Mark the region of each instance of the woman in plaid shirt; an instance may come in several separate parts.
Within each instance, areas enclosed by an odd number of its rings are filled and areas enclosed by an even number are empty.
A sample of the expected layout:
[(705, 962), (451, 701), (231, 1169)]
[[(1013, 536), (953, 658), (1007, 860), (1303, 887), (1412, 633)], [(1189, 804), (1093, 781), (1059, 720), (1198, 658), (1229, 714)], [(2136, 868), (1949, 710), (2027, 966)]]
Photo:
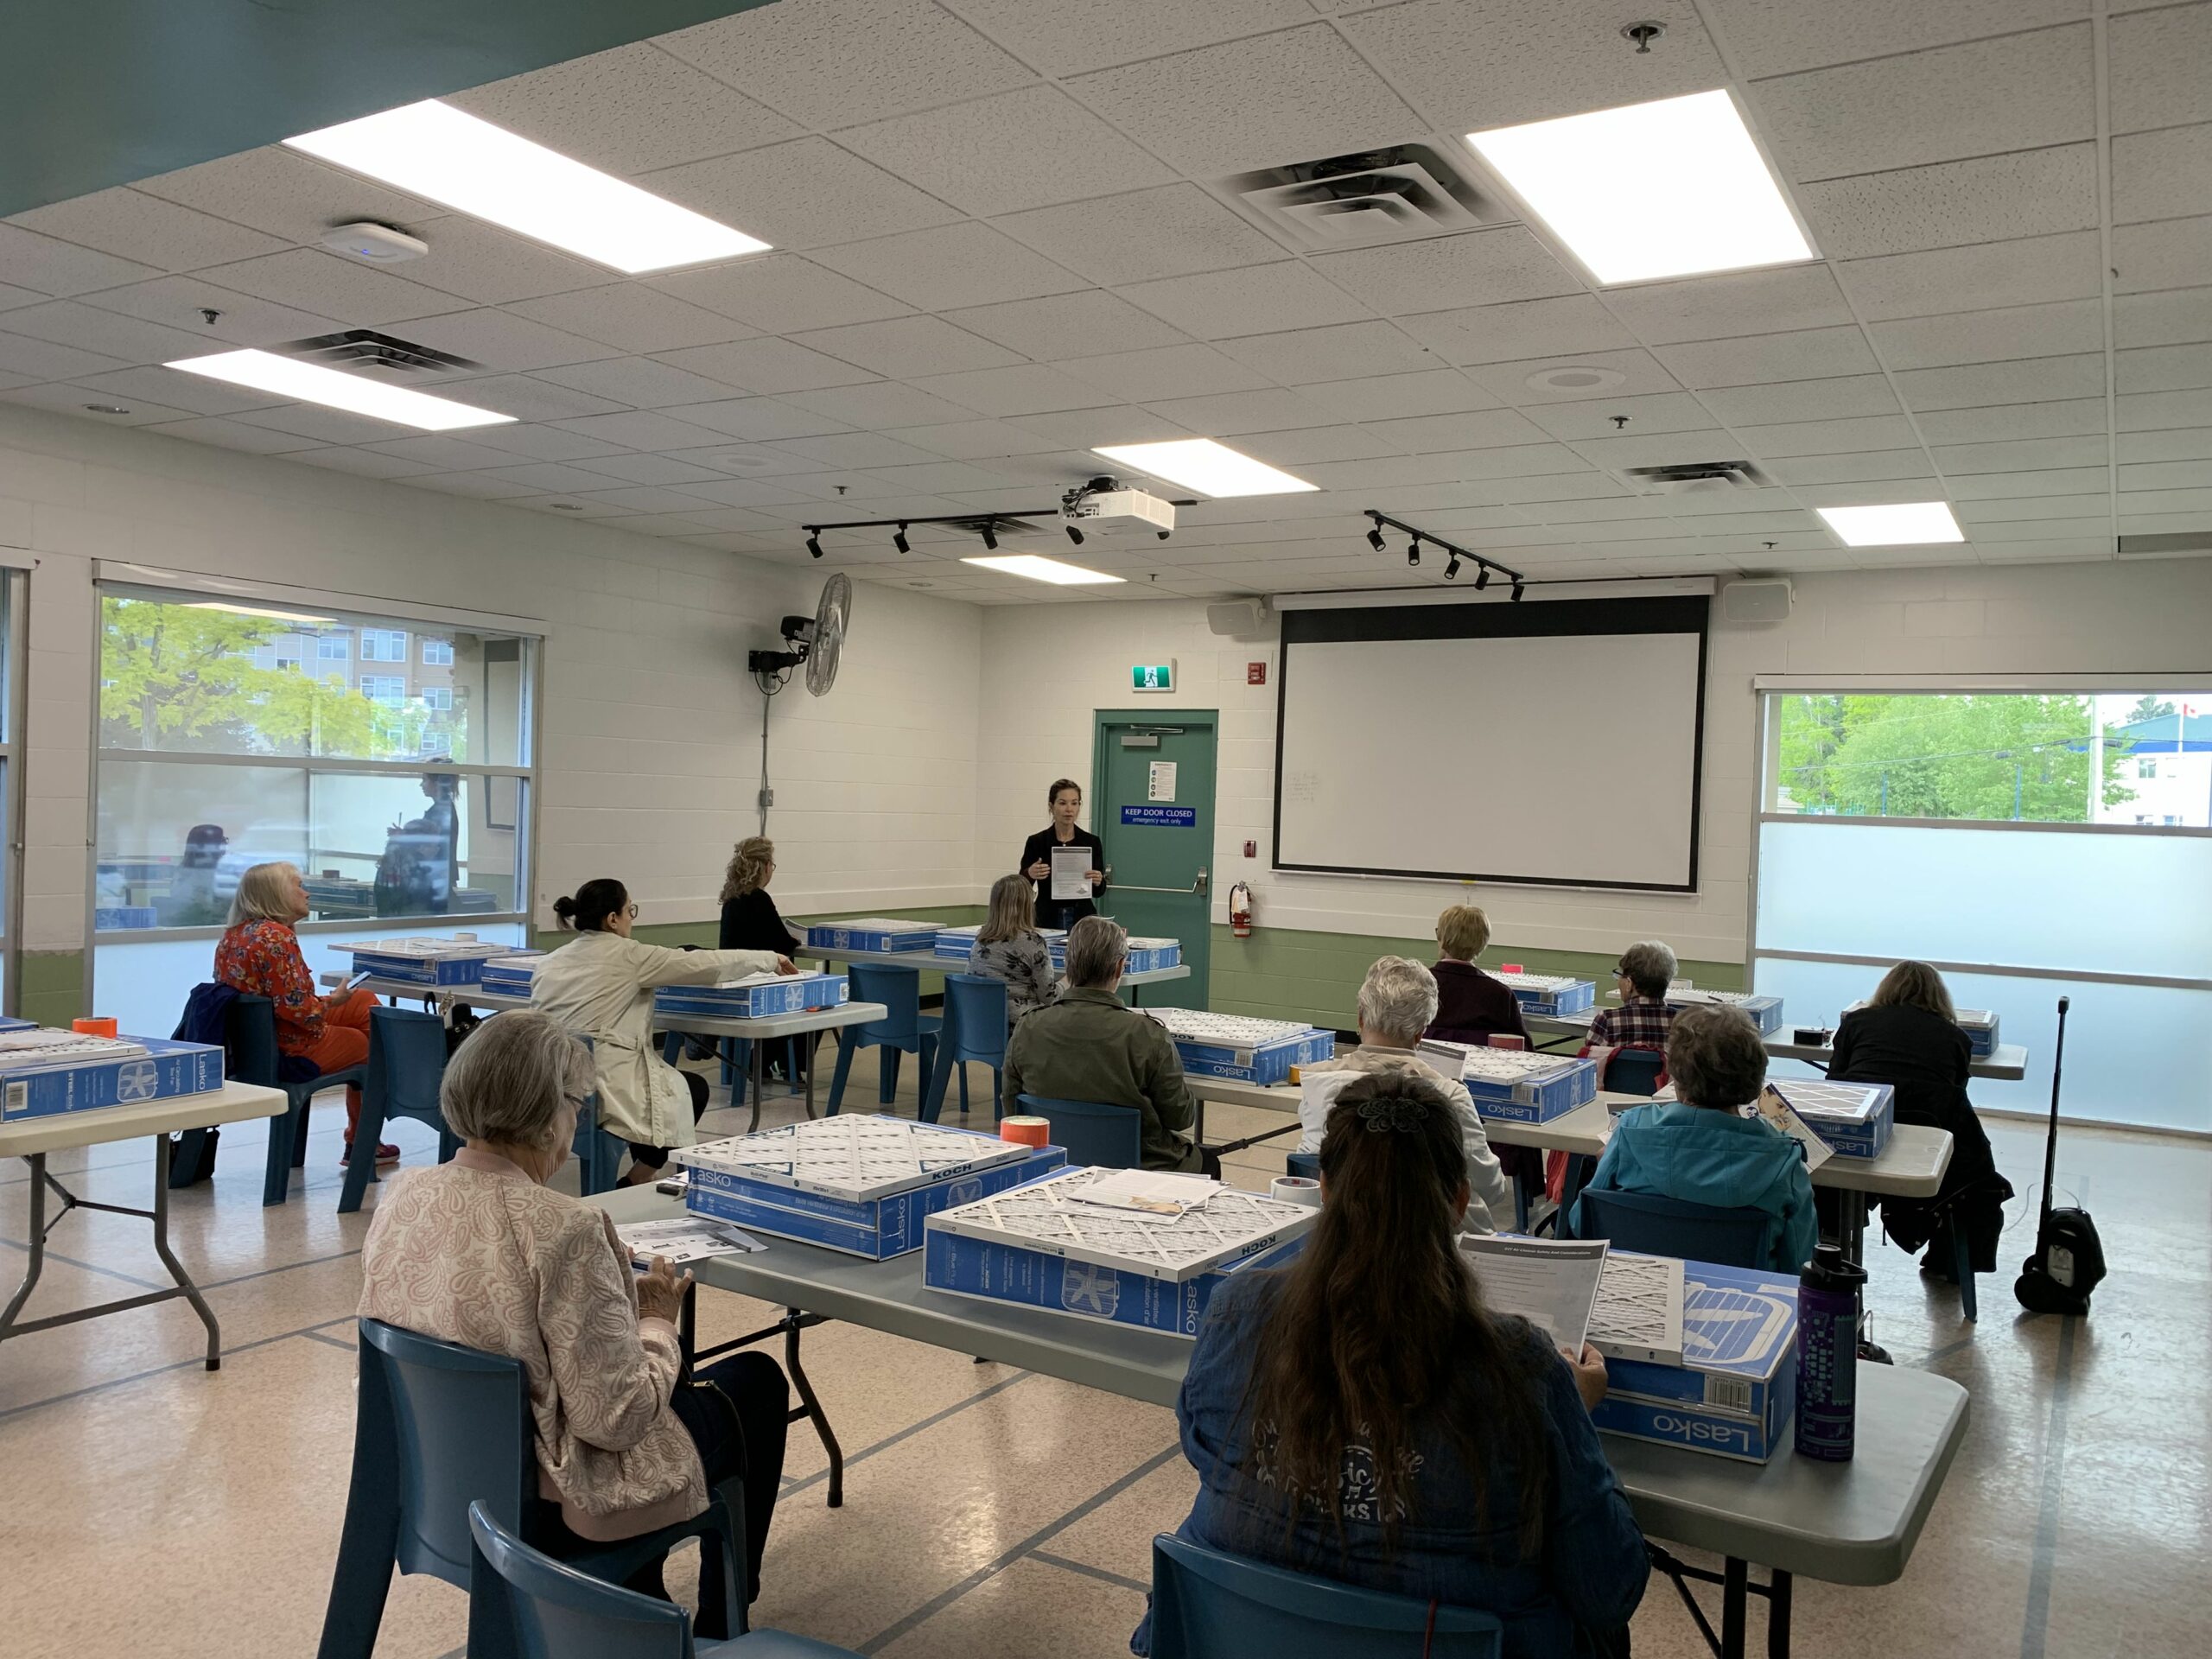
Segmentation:
[(1630, 1047), (1664, 1051), (1675, 1012), (1663, 1000), (1679, 965), (1675, 951), (1660, 941), (1642, 941), (1625, 950), (1615, 970), (1621, 1002), (1619, 1008), (1600, 1010), (1592, 1016), (1588, 1039), (1589, 1047)]

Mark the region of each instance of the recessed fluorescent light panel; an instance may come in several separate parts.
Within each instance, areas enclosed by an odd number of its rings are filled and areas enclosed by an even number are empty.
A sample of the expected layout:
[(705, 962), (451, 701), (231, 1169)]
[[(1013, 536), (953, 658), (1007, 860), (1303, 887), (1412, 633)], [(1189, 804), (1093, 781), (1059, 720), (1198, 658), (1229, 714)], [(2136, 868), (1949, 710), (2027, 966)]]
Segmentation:
[(1865, 547), (1956, 543), (1966, 539), (1946, 502), (1928, 502), (1816, 508), (1818, 514), (1847, 547)]
[(515, 417), (257, 350), (246, 349), (168, 362), (168, 368), (428, 431), (440, 431), (512, 423)]
[(1468, 135), (1471, 146), (1602, 283), (1621, 283), (1810, 259), (1814, 251), (1728, 92), (1715, 91)]
[(693, 265), (764, 251), (770, 245), (433, 99), (285, 140), (289, 147), (630, 274)]
[(1121, 583), (1126, 579), (1037, 555), (1028, 554), (1001, 554), (963, 557), (961, 563), (1054, 585), (1070, 586)]
[(1141, 468), (1166, 480), (1189, 487), (1211, 497), (1224, 498), (1315, 491), (1319, 486), (1232, 450), (1210, 438), (1095, 447), (1093, 453)]

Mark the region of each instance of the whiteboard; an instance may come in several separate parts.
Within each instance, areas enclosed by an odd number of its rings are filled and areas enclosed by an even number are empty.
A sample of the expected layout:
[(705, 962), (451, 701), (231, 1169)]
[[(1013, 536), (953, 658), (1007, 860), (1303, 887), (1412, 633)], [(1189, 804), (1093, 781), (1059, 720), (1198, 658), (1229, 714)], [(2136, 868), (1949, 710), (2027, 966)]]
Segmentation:
[(1295, 640), (1287, 625), (1279, 704), (1275, 861), (1276, 868), (1682, 891), (1694, 890), (1703, 631), (1509, 636)]

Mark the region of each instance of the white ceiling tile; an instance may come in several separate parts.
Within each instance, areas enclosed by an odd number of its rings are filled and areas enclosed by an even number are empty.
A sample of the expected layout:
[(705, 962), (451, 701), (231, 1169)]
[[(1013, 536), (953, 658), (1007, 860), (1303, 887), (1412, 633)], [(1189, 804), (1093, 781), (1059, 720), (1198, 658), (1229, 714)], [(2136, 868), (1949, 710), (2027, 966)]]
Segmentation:
[(784, 399), (757, 397), (684, 406), (682, 419), (724, 435), (752, 442), (778, 438), (804, 436), (844, 429), (848, 424)]
[(1367, 429), (1395, 448), (1416, 454), (1489, 448), (1519, 444), (1542, 444), (1550, 434), (1514, 410), (1500, 410), (1382, 420), (1368, 423)]
[[(0, 310), (42, 302), (48, 298), (48, 295), (26, 289), (0, 283)], [(142, 283), (141, 287), (151, 285)]]
[(1961, 503), (1977, 500), (2057, 496), (2089, 493), (2107, 489), (2110, 481), (2107, 469), (2102, 466), (2039, 470), (1960, 475), (1948, 480), (1949, 493)]
[(1804, 329), (1851, 321), (1851, 313), (1827, 264), (1808, 264), (1607, 289), (1605, 305), (1646, 343), (1651, 345)]
[(860, 432), (783, 441), (767, 447), (814, 462), (815, 470), (886, 468), (915, 465), (947, 464), (916, 448), (884, 434)]
[(1077, 97), (1182, 172), (1199, 178), (1306, 161), (1420, 138), (1427, 125), (1327, 23), (1319, 22), (1071, 78), (1065, 83)]
[(1198, 339), (1216, 340), (1245, 335), (1354, 322), (1369, 318), (1369, 308), (1300, 262), (1292, 260), (1230, 271), (1192, 275), (1126, 286), (1119, 291), (1126, 299)]
[(2116, 399), (2117, 429), (2125, 432), (2212, 425), (2212, 390), (2197, 389), (2135, 394), (2121, 393)]
[(1656, 357), (1688, 386), (1708, 387), (1847, 376), (1878, 372), (1879, 365), (1858, 327), (1848, 326), (1683, 344), (1658, 348)]
[(779, 505), (804, 500), (810, 503), (814, 498), (805, 495), (776, 478), (726, 478), (685, 485), (685, 493), (725, 506), (750, 507)]
[[(849, 426), (876, 429), (963, 419), (985, 411), (953, 392), (931, 391), (919, 384), (880, 381), (860, 385), (793, 391), (784, 401)], [(981, 376), (1027, 374), (1029, 369), (1018, 367), (974, 372)], [(972, 375), (935, 376), (930, 385), (968, 380)]]
[(613, 474), (594, 471), (583, 467), (541, 463), (486, 469), (486, 476), (522, 486), (534, 491), (562, 494), (571, 492), (612, 488), (617, 480)]
[(1331, 382), (1315, 395), (1338, 420), (1365, 421), (1496, 408), (1500, 401), (1462, 371), (1441, 368), (1414, 372), (1368, 376)]
[(404, 333), (411, 340), (483, 364), (493, 372), (512, 372), (616, 357), (613, 348), (491, 307), (409, 321)]
[(2204, 534), (2207, 516), (2201, 511), (2168, 513), (2145, 513), (2127, 512), (2124, 497), (2117, 523), (2119, 533), (2124, 535)]
[(1840, 268), (1845, 283), (1870, 321), (2100, 296), (2102, 276), (2098, 234), (2085, 232), (1845, 262)]
[(166, 271), (183, 271), (282, 251), (285, 244), (270, 236), (141, 192), (118, 188), (18, 213), (10, 222), (27, 229)]
[[(1702, 399), (1684, 392), (1665, 392), (1624, 397), (1621, 397), (1531, 406), (1528, 416), (1548, 435), (1565, 441), (1711, 429), (1717, 415), (1707, 408), (1712, 394)], [(1614, 424), (1618, 416), (1628, 416), (1625, 427)]]
[(1944, 475), (1988, 473), (2022, 472), (2096, 466), (2106, 459), (2108, 445), (2101, 435), (1933, 446), (1930, 454)]
[[(194, 276), (170, 276), (86, 296), (84, 304), (203, 335), (213, 350), (223, 344), (236, 346), (270, 346), (339, 331), (342, 326), (332, 318), (297, 310), (219, 286)], [(211, 323), (202, 314), (209, 308), (219, 314)]]
[(429, 254), (406, 265), (407, 279), (483, 304), (499, 304), (603, 284), (617, 274), (602, 265), (569, 256), (466, 215), (455, 214), (418, 227), (418, 235), (429, 245)]
[[(2145, 464), (2122, 464), (2119, 468), (2119, 480), (2122, 490), (2197, 488), (2212, 487), (2212, 448), (2199, 446), (2200, 459)], [(2201, 440), (2212, 435), (2199, 433)]]
[(1312, 463), (1370, 458), (1388, 453), (1388, 448), (1364, 428), (1355, 425), (1327, 425), (1289, 430), (1259, 432), (1240, 435), (1235, 448), (1258, 460), (1280, 467), (1300, 468)]
[[(2121, 351), (2115, 354), (2116, 388), (2122, 394), (2186, 390), (2212, 385), (2212, 345), (2189, 345)], [(10, 318), (8, 327), (16, 327), (15, 320)]]
[(1705, 0), (1720, 35), (1746, 75), (1769, 76), (1865, 58), (1875, 52), (1897, 54), (2081, 19), (2088, 12), (2088, 0), (1945, 0), (1938, 5), (1922, 0), (1854, 0), (1848, 28), (1838, 29), (1835, 13), (1793, 0)]
[(2207, 270), (2212, 269), (2212, 215), (2150, 224), (2114, 226), (2112, 237), (2116, 293), (2132, 293), (2187, 287), (2201, 283)]
[[(1393, 455), (1310, 464), (1300, 474), (1326, 492), (1394, 490), (1429, 483), (1457, 481), (1464, 477), (1457, 454), (1419, 456)], [(1573, 468), (1565, 466), (1555, 470), (1565, 472)]]
[(2110, 82), (2113, 130), (2121, 133), (2212, 120), (2212, 79), (2205, 67), (2212, 62), (2212, 6), (2199, 3), (2113, 18), (2107, 25), (2107, 73)]
[(1542, 3), (1541, 0), (1413, 0), (1347, 16), (1343, 26), (1354, 42), (1436, 127), (1453, 135), (1710, 90), (1727, 79), (1727, 72), (1700, 24), (1695, 7), (1681, 0), (1656, 4), (1640, 14), (1666, 25), (1664, 41), (1647, 55), (1621, 46), (1616, 24), (1599, 29), (1583, 8)]
[(1908, 447), (1916, 441), (1912, 425), (1902, 414), (1743, 427), (1737, 432), (1758, 459), (1883, 451)]
[(1900, 396), (1916, 411), (2100, 397), (2105, 389), (2105, 361), (2101, 352), (2065, 356), (1903, 372), (1894, 376)]
[[(819, 464), (758, 444), (726, 444), (672, 452), (675, 455), (737, 477), (734, 481), (768, 481), (779, 491), (787, 490), (786, 475), (814, 470)], [(700, 482), (686, 486), (687, 493), (728, 505), (753, 505), (759, 499), (742, 500), (720, 483)], [(686, 417), (696, 411), (687, 408)]]
[(891, 435), (932, 454), (956, 460), (990, 460), (1050, 451), (1064, 447), (1058, 441), (1033, 434), (1016, 423), (984, 419), (932, 423), (893, 429)]
[(1460, 310), (1422, 314), (1402, 318), (1400, 327), (1446, 362), (1464, 365), (1558, 353), (1600, 350), (1634, 346), (1636, 337), (1590, 295), (1574, 294), (1557, 297), (1473, 307)]
[(2212, 286), (2156, 293), (2116, 296), (2113, 303), (2113, 344), (2121, 349), (2212, 340)]
[(657, 45), (718, 79), (801, 120), (839, 125), (1001, 91), (1035, 79), (1020, 62), (929, 0), (780, 0), (777, 3), (658, 37)]
[(1253, 264), (1281, 257), (1281, 247), (1195, 185), (1185, 183), (1071, 205), (1035, 209), (1000, 218), (995, 224), (1019, 241), (1099, 284), (1114, 284)]
[(1892, 370), (1920, 369), (2102, 351), (2104, 343), (2103, 307), (2099, 301), (2079, 300), (1875, 324), (1871, 331), (1878, 349)]
[(1097, 289), (944, 312), (944, 320), (1032, 359), (1048, 360), (1108, 345), (1132, 350), (1178, 343), (1185, 338), (1179, 332), (1119, 297)]
[(2116, 225), (2212, 213), (2212, 123), (2117, 137), (2112, 143), (2112, 213)]
[(1714, 417), (1731, 427), (1894, 414), (1900, 407), (1886, 379), (1877, 374), (1709, 389), (1700, 392), (1698, 398)]
[(775, 394), (857, 384), (870, 378), (869, 372), (783, 339), (767, 337), (660, 353), (658, 360), (754, 393)]
[(925, 309), (938, 310), (1067, 292), (1086, 287), (1085, 281), (989, 226), (969, 221), (819, 251), (816, 257), (831, 268), (869, 282), (904, 301)]
[(793, 337), (797, 342), (891, 378), (1009, 365), (1023, 360), (1020, 355), (933, 315), (918, 315), (810, 332)]
[(135, 188), (298, 245), (314, 244), (326, 229), (339, 225), (367, 219), (406, 227), (441, 216), (444, 209), (387, 188), (280, 145), (270, 145), (137, 182)]
[[(1613, 398), (1679, 390), (1679, 381), (1650, 353), (1637, 348), (1468, 366), (1465, 373), (1502, 399), (1520, 405)], [(1531, 385), (1531, 379), (1562, 370), (1597, 370), (1604, 379), (1619, 376), (1618, 384)]]
[(434, 470), (401, 458), (385, 455), (366, 449), (346, 447), (334, 447), (288, 452), (287, 460), (379, 480), (397, 479)]
[(353, 413), (303, 404), (288, 404), (268, 409), (243, 412), (232, 417), (242, 423), (305, 437), (323, 444), (362, 445), (390, 441), (414, 429)]
[(1581, 459), (1613, 472), (1629, 467), (1745, 459), (1743, 440), (1726, 433), (1711, 429), (1637, 435), (1579, 440), (1574, 448)]
[(28, 381), (75, 379), (134, 366), (121, 359), (41, 340), (0, 332), (0, 373), (20, 377)]
[(630, 357), (539, 370), (536, 378), (636, 409), (664, 409), (673, 405), (717, 401), (728, 397), (729, 385), (650, 359)]
[(635, 411), (584, 417), (559, 423), (565, 429), (631, 449), (647, 451), (667, 451), (713, 446), (721, 433), (658, 412)]
[(286, 434), (222, 417), (207, 416), (161, 424), (146, 429), (162, 435), (256, 454), (270, 454), (323, 447), (308, 438)]
[(639, 175), (639, 186), (782, 249), (801, 248), (943, 224), (958, 217), (954, 209), (824, 137), (810, 137)]
[[(539, 422), (620, 411), (624, 404), (522, 373), (484, 376), (448, 384), (453, 395), (474, 404), (514, 416), (518, 422)], [(573, 454), (547, 455), (527, 450), (538, 459), (573, 459)], [(518, 429), (495, 428), (503, 442)]]
[(502, 505), (574, 518), (616, 519), (630, 516), (622, 509), (600, 501), (588, 501), (568, 492), (551, 495), (512, 497), (506, 499)]
[(660, 486), (632, 486), (622, 488), (594, 490), (589, 493), (594, 499), (644, 514), (674, 514), (714, 511), (702, 499)]
[[(1217, 437), (1330, 425), (1341, 418), (1328, 408), (1325, 395), (1314, 396), (1281, 388), (1265, 388), (1176, 398), (1147, 400), (1151, 412), (1198, 434)], [(1096, 439), (1101, 443), (1116, 440)]]
[(618, 175), (639, 173), (725, 154), (800, 134), (799, 126), (646, 41), (555, 65), (448, 96), (443, 100), (585, 163)]
[(1313, 10), (1303, 0), (1212, 0), (1197, 7), (1184, 0), (1118, 0), (1109, 9), (1086, 5), (1039, 5), (1033, 0), (944, 0), (948, 8), (1029, 62), (1050, 64), (1054, 73), (1065, 76), (1312, 21)]
[(906, 314), (911, 308), (897, 300), (798, 255), (767, 253), (721, 265), (655, 278), (652, 285), (686, 302), (731, 317), (763, 332), (779, 334), (877, 320)]
[(334, 317), (348, 327), (373, 327), (461, 309), (453, 296), (313, 248), (302, 248), (211, 269), (204, 274), (218, 284), (315, 315)]
[(1368, 321), (1328, 327), (1259, 334), (1220, 342), (1220, 349), (1243, 365), (1283, 385), (1299, 385), (1385, 373), (1414, 371), (1433, 365), (1437, 359), (1391, 322)]
[(271, 395), (229, 385), (201, 377), (149, 365), (88, 377), (79, 384), (126, 404), (139, 400), (179, 408), (200, 415), (229, 416), (251, 409), (266, 407), (276, 401)]
[[(36, 385), (14, 386), (11, 377), (0, 377), (9, 386), (0, 397), (10, 403), (49, 410), (75, 417), (96, 420), (100, 423), (120, 426), (138, 426), (189, 418), (194, 411), (181, 408), (161, 405), (149, 401), (136, 401), (118, 405), (111, 397), (88, 386), (57, 382)], [(92, 411), (86, 407), (93, 403), (124, 410), (120, 414)]]
[(1311, 262), (1315, 269), (1384, 315), (1399, 315), (1580, 292), (1581, 285), (1530, 232), (1518, 225), (1404, 244), (1318, 256)]
[(634, 353), (657, 353), (745, 339), (754, 332), (747, 324), (689, 302), (643, 283), (629, 282), (594, 287), (563, 294), (519, 301), (505, 308), (512, 313)]
[[(1007, 476), (963, 461), (938, 461), (923, 463), (868, 469), (880, 485), (895, 493), (916, 492), (949, 494), (957, 493), (1008, 487)], [(1040, 493), (1036, 499), (1039, 506), (1055, 505), (1048, 493)]]
[(1087, 451), (1091, 446), (1158, 441), (1187, 435), (1187, 430), (1152, 411), (1130, 406), (1109, 404), (1093, 408), (1027, 412), (1017, 421), (1021, 429), (1040, 439), (1052, 440), (1062, 450)]
[(12, 308), (3, 315), (5, 331), (95, 352), (133, 365), (161, 363), (225, 349), (228, 342), (210, 340), (204, 334), (143, 321), (72, 301), (58, 300), (37, 305)]
[(1211, 346), (1193, 344), (1071, 359), (1055, 366), (1066, 375), (1110, 393), (1112, 401), (1139, 403), (1254, 389), (1267, 384), (1263, 377)]
[(162, 275), (154, 268), (35, 233), (13, 224), (0, 222), (0, 281), (46, 296), (68, 296), (142, 281)]
[(1761, 129), (1788, 175), (1800, 181), (1827, 179), (2088, 140), (2096, 137), (2094, 64), (2090, 28), (2079, 24), (1872, 60), (1761, 82), (1756, 92)]
[(1778, 483), (1796, 489), (1805, 486), (1866, 482), (1897, 479), (1934, 479), (1930, 459), (1924, 450), (1916, 447), (1885, 451), (1777, 460), (1763, 469)]
[(482, 471), (512, 465), (510, 454), (467, 439), (439, 435), (400, 437), (366, 446), (382, 454), (417, 461), (450, 473)]
[(1579, 471), (1586, 465), (1582, 457), (1563, 446), (1553, 442), (1454, 453), (1447, 458), (1457, 464), (1459, 482)]
[[(2059, 537), (2109, 537), (2112, 524), (2108, 505), (2078, 516), (2061, 516), (2055, 511), (2051, 516), (2020, 521), (2000, 521), (1974, 524), (1967, 532), (1969, 539), (1977, 543), (2005, 543), (2021, 541), (2039, 542)], [(2050, 504), (2055, 509), (2072, 502), (2105, 501), (2107, 498), (2054, 498)]]
[(1800, 187), (1797, 194), (1827, 257), (1846, 259), (2092, 229), (2098, 221), (2096, 145), (2082, 143), (1821, 181)]
[(1960, 503), (1957, 516), (1973, 538), (1980, 538), (1982, 525), (2024, 522), (2040, 522), (2108, 516), (2113, 511), (2113, 499), (2109, 493), (2097, 493), (2027, 498), (2004, 498)]
[(1055, 86), (1039, 85), (840, 132), (839, 141), (897, 175), (974, 215), (1008, 213), (1164, 184), (1176, 176), (1169, 168)]
[(1969, 407), (1916, 413), (1916, 423), (1924, 442), (1933, 444), (1967, 443), (2007, 440), (2101, 435), (2107, 431), (2107, 412), (2102, 396), (2089, 397), (1987, 407)]

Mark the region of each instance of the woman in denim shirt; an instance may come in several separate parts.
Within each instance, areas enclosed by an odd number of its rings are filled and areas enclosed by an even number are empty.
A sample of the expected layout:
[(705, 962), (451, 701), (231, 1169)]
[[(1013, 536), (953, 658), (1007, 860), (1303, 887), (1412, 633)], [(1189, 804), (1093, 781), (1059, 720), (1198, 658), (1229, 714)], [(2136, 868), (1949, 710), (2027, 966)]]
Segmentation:
[[(1491, 1315), (1456, 1237), (1469, 1195), (1457, 1123), (1441, 1090), (1411, 1071), (1359, 1077), (1338, 1097), (1319, 1154), (1325, 1203), (1305, 1249), (1290, 1267), (1233, 1280), (1214, 1296), (1178, 1402), (1183, 1449), (1201, 1478), (1199, 1494), (1180, 1535), (1206, 1546), (1371, 1590), (1493, 1612), (1503, 1622), (1505, 1659), (1627, 1653), (1626, 1626), (1648, 1577), (1644, 1543), (1587, 1414), (1605, 1389), (1604, 1363), (1592, 1349), (1570, 1358), (1523, 1320)], [(1149, 1653), (1149, 1618), (1131, 1647)]]
[(993, 886), (987, 921), (981, 926), (967, 972), (1006, 982), (1009, 1026), (1033, 1009), (1057, 1001), (1063, 987), (1062, 977), (1052, 969), (1048, 947), (1031, 919), (1032, 899), (1029, 881), (1021, 875), (1001, 876)]

